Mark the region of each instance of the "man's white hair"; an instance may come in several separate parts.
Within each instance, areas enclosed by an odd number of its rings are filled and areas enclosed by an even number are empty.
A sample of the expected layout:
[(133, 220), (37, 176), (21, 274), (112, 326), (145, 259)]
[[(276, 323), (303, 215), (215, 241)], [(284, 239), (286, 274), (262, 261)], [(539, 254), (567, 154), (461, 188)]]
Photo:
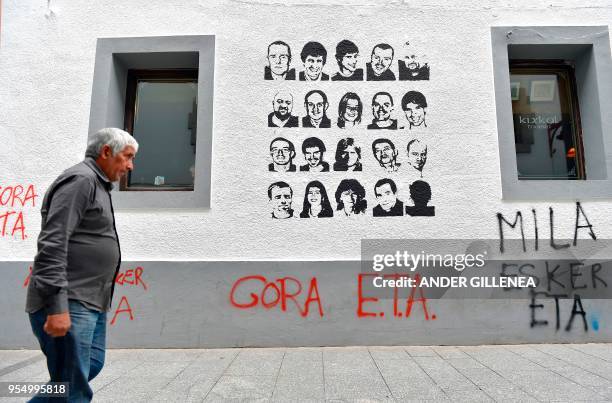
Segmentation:
[(107, 145), (111, 146), (112, 154), (115, 155), (123, 150), (127, 146), (132, 146), (137, 153), (138, 149), (138, 142), (127, 132), (117, 128), (104, 128), (95, 133), (89, 140), (86, 151), (86, 157), (91, 157), (95, 159), (99, 156), (104, 145)]

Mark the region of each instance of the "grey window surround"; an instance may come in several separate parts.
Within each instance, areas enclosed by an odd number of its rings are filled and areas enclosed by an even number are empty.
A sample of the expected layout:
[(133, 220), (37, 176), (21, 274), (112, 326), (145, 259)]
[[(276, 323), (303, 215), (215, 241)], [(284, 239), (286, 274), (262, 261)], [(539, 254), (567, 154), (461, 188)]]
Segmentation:
[[(612, 70), (608, 26), (503, 26), (491, 28), (494, 80), (502, 189), (502, 200), (571, 200), (612, 199), (612, 112)], [(510, 90), (509, 61), (511, 59), (567, 59), (576, 61), (576, 76), (586, 167), (587, 180), (518, 180)]]
[(97, 43), (92, 91), (89, 127), (89, 136), (104, 127), (124, 127), (124, 117), (127, 77), (127, 69), (192, 68), (198, 68), (197, 132), (194, 191), (120, 191), (117, 183), (112, 194), (115, 209), (149, 209), (153, 208), (176, 209), (210, 209), (211, 169), (214, 86), (215, 35), (189, 36), (98, 38)]

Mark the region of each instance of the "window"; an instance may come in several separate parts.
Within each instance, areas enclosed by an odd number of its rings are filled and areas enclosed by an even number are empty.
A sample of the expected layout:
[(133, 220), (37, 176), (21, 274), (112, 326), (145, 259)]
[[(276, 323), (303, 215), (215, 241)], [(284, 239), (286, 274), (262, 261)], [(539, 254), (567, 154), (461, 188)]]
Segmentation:
[(493, 67), (501, 182), (501, 195), (504, 200), (569, 200), (610, 199), (612, 194), (612, 119), (606, 111), (612, 109), (612, 64), (608, 26), (513, 26), (515, 27), (491, 27)]
[(582, 150), (582, 141), (579, 110), (574, 70), (571, 61), (534, 61), (530, 60), (520, 61), (510, 60), (510, 82), (518, 179), (585, 179), (584, 154)]
[(182, 190), (193, 191), (195, 173), (197, 97), (197, 69), (171, 70), (128, 70), (125, 116), (125, 128), (139, 143), (138, 159), (132, 172), (122, 178), (120, 190)]
[(132, 173), (113, 189), (113, 202), (116, 209), (148, 209), (152, 208), (173, 209), (209, 208), (210, 204), (215, 52), (215, 37), (211, 35), (137, 37), (121, 38), (101, 38), (97, 40), (90, 112), (89, 129), (90, 135), (104, 127), (121, 127), (134, 135), (140, 145)]

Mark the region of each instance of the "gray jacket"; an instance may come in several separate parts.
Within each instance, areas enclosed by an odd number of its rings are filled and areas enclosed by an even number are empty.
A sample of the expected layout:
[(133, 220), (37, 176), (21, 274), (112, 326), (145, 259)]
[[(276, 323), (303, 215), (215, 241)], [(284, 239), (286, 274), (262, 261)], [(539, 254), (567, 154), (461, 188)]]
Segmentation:
[(68, 299), (78, 300), (87, 307), (101, 312), (109, 310), (114, 287), (114, 281), (121, 262), (120, 247), (115, 225), (114, 214), (110, 191), (113, 185), (93, 159), (88, 156), (85, 160), (66, 170), (54, 181), (45, 194), (41, 209), (42, 220), (41, 229), (38, 239), (38, 252), (35, 258), (31, 278), (27, 292), (26, 311), (31, 313), (45, 307), (49, 315), (68, 311)]

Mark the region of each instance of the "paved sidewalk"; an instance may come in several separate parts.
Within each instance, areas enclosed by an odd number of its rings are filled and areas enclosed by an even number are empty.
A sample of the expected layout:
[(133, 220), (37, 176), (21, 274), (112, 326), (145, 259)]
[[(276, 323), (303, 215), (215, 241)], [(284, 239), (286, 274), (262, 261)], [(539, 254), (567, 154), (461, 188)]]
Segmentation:
[[(106, 367), (93, 382), (95, 402), (143, 402), (160, 401), (187, 402), (245, 400), (290, 402), (297, 401), (464, 401), (468, 402), (491, 401), (612, 401), (612, 344), (539, 344), (541, 345), (406, 347), (279, 348), (212, 349), (208, 350), (108, 350)], [(44, 359), (40, 352), (24, 350), (0, 350), (0, 381), (48, 381)], [(11, 400), (0, 398), (0, 402)]]

